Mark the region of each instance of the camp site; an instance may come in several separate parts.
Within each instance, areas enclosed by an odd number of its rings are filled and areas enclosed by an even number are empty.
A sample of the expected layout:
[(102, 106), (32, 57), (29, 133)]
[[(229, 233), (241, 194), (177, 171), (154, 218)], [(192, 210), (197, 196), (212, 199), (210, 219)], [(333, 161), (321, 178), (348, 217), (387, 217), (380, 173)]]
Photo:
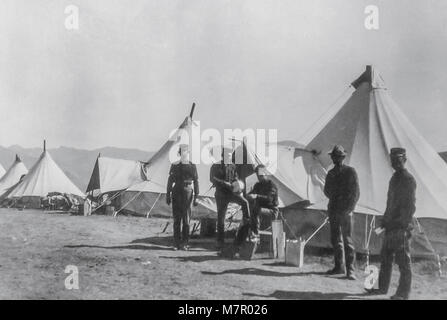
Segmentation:
[[(3, 111), (0, 126), (0, 300), (442, 300), (447, 299), (447, 132), (445, 125), (447, 95), (445, 5), (439, 1), (410, 8), (401, 0), (372, 7), (344, 0), (337, 4), (327, 1), (294, 3), (263, 1), (228, 2), (143, 0), (130, 4), (97, 0), (66, 6), (43, 0), (39, 3), (9, 2), (0, 13), (0, 22), (6, 31), (0, 46), (0, 103)], [(199, 307), (184, 305), (184, 315), (210, 311)]]

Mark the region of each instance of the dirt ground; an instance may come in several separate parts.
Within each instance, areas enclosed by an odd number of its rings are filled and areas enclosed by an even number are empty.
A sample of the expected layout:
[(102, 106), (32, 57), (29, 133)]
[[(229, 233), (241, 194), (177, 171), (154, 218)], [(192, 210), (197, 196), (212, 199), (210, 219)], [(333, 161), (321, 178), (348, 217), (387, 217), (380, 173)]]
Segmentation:
[[(214, 243), (213, 239), (193, 239), (191, 251), (174, 251), (170, 248), (172, 224), (168, 227), (167, 232), (162, 233), (167, 220), (129, 217), (92, 216), (86, 217), (27, 210), (0, 209), (0, 299), (296, 299), (372, 299), (363, 294), (363, 283), (366, 276), (363, 272), (364, 263), (358, 262), (357, 281), (351, 281), (338, 277), (331, 277), (321, 274), (331, 266), (330, 256), (305, 255), (305, 266), (301, 269), (291, 266), (285, 266), (280, 262), (261, 257), (251, 261), (229, 260), (219, 257), (213, 249)], [(444, 277), (436, 276), (434, 263), (425, 261), (414, 263), (413, 299), (447, 299), (447, 267), (443, 265)], [(79, 271), (79, 289), (67, 290), (64, 284), (68, 273), (64, 272), (67, 265), (75, 265)], [(397, 279), (395, 270), (390, 294), (394, 292)], [(383, 299), (387, 296), (379, 296), (375, 299)]]

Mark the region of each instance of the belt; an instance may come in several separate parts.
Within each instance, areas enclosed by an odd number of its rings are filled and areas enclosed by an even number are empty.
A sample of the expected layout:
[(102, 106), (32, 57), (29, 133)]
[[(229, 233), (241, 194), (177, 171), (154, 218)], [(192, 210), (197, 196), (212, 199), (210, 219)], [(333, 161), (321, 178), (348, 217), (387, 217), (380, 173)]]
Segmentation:
[[(178, 182), (178, 185), (181, 186), (189, 186), (193, 184), (193, 181), (184, 181), (182, 182)], [(176, 183), (177, 185), (177, 182)]]

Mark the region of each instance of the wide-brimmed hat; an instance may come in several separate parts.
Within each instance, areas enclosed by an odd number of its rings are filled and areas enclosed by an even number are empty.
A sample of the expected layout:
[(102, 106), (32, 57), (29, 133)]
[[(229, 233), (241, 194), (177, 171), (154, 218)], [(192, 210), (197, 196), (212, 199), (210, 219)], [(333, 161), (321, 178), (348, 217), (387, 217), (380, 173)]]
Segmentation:
[(328, 154), (336, 156), (346, 156), (347, 154), (347, 153), (343, 147), (344, 146), (339, 145), (335, 145), (332, 150)]

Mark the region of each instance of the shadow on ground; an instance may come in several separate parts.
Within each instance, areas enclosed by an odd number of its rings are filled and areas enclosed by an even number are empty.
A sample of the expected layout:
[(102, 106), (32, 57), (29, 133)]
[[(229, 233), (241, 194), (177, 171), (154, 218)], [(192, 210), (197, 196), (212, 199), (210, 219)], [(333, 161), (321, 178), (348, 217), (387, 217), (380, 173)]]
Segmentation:
[(264, 276), (275, 277), (282, 277), (299, 276), (303, 274), (299, 273), (286, 273), (267, 270), (256, 268), (243, 268), (241, 269), (237, 269), (227, 270), (220, 272), (202, 271), (202, 274), (207, 275), (218, 275), (229, 274), (250, 275)]
[(215, 256), (207, 255), (203, 255), (199, 256), (185, 256), (177, 257), (161, 256), (158, 258), (167, 259), (175, 259), (181, 262), (195, 262), (197, 263), (209, 261), (223, 260), (225, 259), (220, 256), (214, 255)]
[(120, 249), (140, 250), (165, 250), (172, 251), (172, 249), (170, 248), (159, 246), (149, 245), (130, 245), (112, 246), (108, 246), (88, 245), (81, 244), (79, 245), (67, 245), (63, 247), (68, 248), (89, 248), (110, 249), (117, 249), (122, 250)]
[(248, 297), (265, 298), (271, 298), (285, 300), (283, 299), (302, 300), (331, 300), (354, 299), (361, 299), (365, 297), (365, 294), (361, 294), (355, 295), (357, 294), (338, 292), (326, 293), (310, 291), (305, 291), (301, 292), (297, 291), (288, 291), (278, 290), (269, 295), (261, 295), (253, 293), (243, 293), (243, 295)]
[[(151, 244), (155, 245), (168, 246), (173, 247), (173, 241), (172, 237), (166, 237), (168, 236), (160, 237), (155, 236), (151, 237), (136, 239), (130, 242), (133, 244)], [(189, 241), (190, 250), (193, 251), (196, 249), (215, 250), (215, 240), (208, 238), (194, 238)]]
[[(143, 250), (164, 250), (171, 251), (173, 250), (172, 245), (173, 245), (171, 237), (158, 237), (154, 236), (156, 237), (151, 237), (136, 239), (132, 241), (128, 245), (108, 246), (90, 245), (86, 244), (72, 245), (67, 245), (63, 247), (70, 248), (88, 248), (111, 249), (120, 249)], [(190, 251), (213, 250), (215, 247), (214, 241), (210, 239), (194, 239), (189, 242), (190, 247)], [(215, 259), (209, 259), (212, 260), (217, 260)]]

